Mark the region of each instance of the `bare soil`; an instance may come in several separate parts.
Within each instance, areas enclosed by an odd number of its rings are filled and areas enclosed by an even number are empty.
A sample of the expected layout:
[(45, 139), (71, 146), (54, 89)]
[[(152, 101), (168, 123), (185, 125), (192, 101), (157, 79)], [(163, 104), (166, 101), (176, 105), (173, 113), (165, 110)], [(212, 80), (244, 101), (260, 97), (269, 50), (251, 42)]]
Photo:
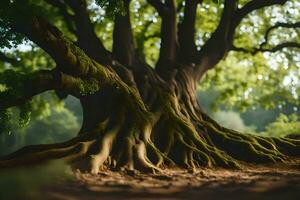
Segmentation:
[(115, 172), (108, 170), (104, 170), (98, 175), (93, 175), (79, 172), (75, 172), (76, 180), (59, 182), (53, 186), (46, 188), (44, 195), (45, 199), (66, 200), (92, 200), (96, 199), (107, 200), (130, 199), (162, 199), (166, 200), (185, 199), (203, 199), (207, 200), (218, 199), (227, 200), (225, 199), (248, 200), (258, 199), (269, 200), (300, 200), (300, 166), (298, 161), (287, 164), (282, 164), (270, 166), (247, 165), (240, 170), (230, 170), (218, 168), (208, 169), (200, 169), (194, 172), (172, 169), (174, 170), (166, 170), (162, 173), (152, 174), (142, 174), (134, 171), (128, 172)]

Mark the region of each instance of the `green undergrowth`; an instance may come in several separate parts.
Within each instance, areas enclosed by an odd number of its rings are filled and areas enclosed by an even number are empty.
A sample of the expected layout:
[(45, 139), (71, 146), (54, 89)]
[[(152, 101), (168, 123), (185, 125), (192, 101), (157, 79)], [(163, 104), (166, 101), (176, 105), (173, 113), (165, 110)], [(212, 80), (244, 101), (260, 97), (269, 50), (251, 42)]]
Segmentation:
[(47, 187), (51, 187), (60, 181), (66, 181), (74, 179), (70, 167), (61, 161), (54, 161), (46, 164), (41, 165), (37, 166), (33, 166), (20, 169), (0, 170), (0, 199), (6, 200), (29, 199), (42, 199), (45, 194), (43, 190)]

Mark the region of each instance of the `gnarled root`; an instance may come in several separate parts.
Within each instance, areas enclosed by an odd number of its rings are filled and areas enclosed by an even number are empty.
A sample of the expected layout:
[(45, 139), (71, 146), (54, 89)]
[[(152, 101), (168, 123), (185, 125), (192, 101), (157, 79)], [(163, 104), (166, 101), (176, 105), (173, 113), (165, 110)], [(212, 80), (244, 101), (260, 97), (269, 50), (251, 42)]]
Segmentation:
[[(113, 168), (132, 170), (137, 169), (144, 172), (152, 172), (155, 170), (159, 171), (160, 170), (158, 166), (162, 164), (162, 159), (164, 156), (153, 144), (150, 140), (150, 135), (152, 131), (152, 127), (149, 122), (145, 123), (138, 123), (139, 121), (134, 117), (132, 113), (127, 113), (123, 111), (114, 114), (107, 119), (98, 124), (100, 125), (92, 131), (78, 135), (77, 137), (66, 142), (47, 145), (38, 145), (28, 146), (0, 159), (0, 168), (8, 168), (21, 166), (38, 163), (52, 159), (64, 158), (68, 162), (73, 164), (77, 168), (87, 170), (92, 173), (97, 174), (103, 165)], [(158, 161), (155, 165), (148, 157), (149, 152), (152, 152), (150, 156)], [(146, 150), (150, 149), (148, 153)]]
[[(87, 170), (92, 173), (97, 174), (103, 166), (113, 169), (123, 169), (132, 170), (136, 169), (145, 172), (150, 172), (159, 171), (166, 167), (172, 167), (177, 166), (194, 170), (196, 168), (202, 166), (206, 167), (219, 166), (233, 168), (239, 168), (240, 164), (239, 160), (243, 161), (259, 163), (266, 163), (283, 162), (290, 156), (300, 156), (300, 141), (288, 138), (268, 138), (252, 135), (242, 134), (222, 127), (203, 113), (201, 118), (200, 115), (190, 114), (188, 110), (183, 114), (182, 110), (178, 109), (176, 102), (173, 104), (163, 104), (161, 111), (151, 115), (142, 115), (141, 112), (131, 112), (125, 109), (119, 109), (100, 122), (93, 130), (82, 133), (75, 138), (62, 143), (47, 145), (38, 145), (25, 147), (18, 151), (0, 159), (0, 168), (14, 167), (46, 161), (50, 159), (64, 158), (76, 168)], [(206, 136), (204, 137), (204, 130), (206, 130)], [(166, 102), (173, 102), (169, 100)]]

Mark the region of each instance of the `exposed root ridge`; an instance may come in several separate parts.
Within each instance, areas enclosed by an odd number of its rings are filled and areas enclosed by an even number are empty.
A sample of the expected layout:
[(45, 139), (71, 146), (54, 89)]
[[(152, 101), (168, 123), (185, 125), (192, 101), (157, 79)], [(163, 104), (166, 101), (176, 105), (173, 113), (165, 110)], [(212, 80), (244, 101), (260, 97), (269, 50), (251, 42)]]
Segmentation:
[[(166, 167), (172, 167), (177, 166), (193, 170), (198, 167), (207, 167), (218, 166), (232, 168), (240, 168), (239, 160), (258, 163), (265, 163), (284, 162), (290, 156), (300, 156), (300, 140), (285, 138), (267, 138), (254, 135), (241, 134), (235, 131), (220, 126), (206, 115), (200, 117), (194, 114), (188, 114), (189, 111), (184, 112), (178, 108), (179, 104), (170, 94), (161, 105), (161, 112), (150, 115), (140, 115), (142, 111), (130, 112), (125, 109), (118, 108), (116, 112), (110, 114), (106, 119), (101, 121), (95, 129), (86, 133), (82, 133), (75, 138), (63, 143), (44, 145), (38, 145), (25, 147), (18, 151), (0, 159), (0, 168), (4, 168), (42, 162), (51, 159), (64, 158), (78, 168), (97, 174), (103, 166), (113, 169), (125, 169), (131, 171), (136, 169), (145, 172), (151, 172), (160, 171)], [(209, 137), (203, 137), (202, 130), (207, 131)], [(129, 110), (133, 110), (134, 106), (132, 104)]]
[(222, 149), (235, 158), (239, 160), (261, 163), (278, 162), (282, 162), (288, 158), (288, 156), (300, 156), (300, 147), (299, 140), (295, 140), (286, 138), (277, 138), (257, 136), (257, 135), (242, 134), (232, 130), (224, 128), (220, 126), (214, 121), (210, 119), (206, 121), (202, 120), (200, 124), (210, 131), (210, 137), (216, 146)]

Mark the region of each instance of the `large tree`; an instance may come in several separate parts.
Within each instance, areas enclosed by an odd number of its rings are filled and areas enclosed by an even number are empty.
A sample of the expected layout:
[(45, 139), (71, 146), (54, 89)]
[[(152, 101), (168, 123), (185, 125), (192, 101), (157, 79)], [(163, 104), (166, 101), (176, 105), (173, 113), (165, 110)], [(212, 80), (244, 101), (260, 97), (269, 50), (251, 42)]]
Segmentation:
[[(103, 8), (104, 14), (97, 13), (95, 2), (83, 0), (0, 0), (0, 18), (2, 46), (7, 46), (14, 42), (18, 42), (24, 37), (33, 42), (47, 53), (56, 64), (51, 70), (35, 70), (30, 73), (22, 73), (14, 74), (14, 70), (4, 70), (1, 75), (4, 86), (0, 94), (0, 109), (3, 113), (10, 107), (24, 105), (34, 96), (50, 90), (55, 90), (58, 96), (72, 95), (80, 100), (83, 110), (83, 124), (77, 137), (63, 143), (28, 146), (0, 159), (0, 167), (6, 167), (22, 165), (45, 161), (50, 159), (65, 158), (77, 167), (89, 169), (93, 173), (97, 173), (102, 165), (113, 167), (146, 171), (159, 170), (163, 167), (176, 165), (193, 169), (198, 166), (210, 166), (239, 167), (239, 161), (265, 163), (283, 161), (292, 156), (300, 156), (300, 141), (287, 138), (269, 138), (244, 134), (222, 127), (207, 115), (201, 108), (196, 98), (196, 90), (199, 82), (210, 69), (214, 69), (216, 65), (232, 51), (255, 54), (259, 52), (274, 52), (287, 48), (299, 48), (300, 44), (295, 40), (272, 45), (268, 44), (269, 36), (274, 30), (282, 28), (291, 29), (299, 28), (299, 22), (278, 23), (268, 27), (265, 36), (265, 42), (254, 48), (236, 46), (234, 42), (237, 30), (245, 28), (240, 25), (244, 18), (267, 7), (280, 6), (293, 1), (283, 0), (230, 0), (207, 2), (200, 0), (153, 0), (143, 1), (117, 0), (111, 1), (103, 0), (95, 1)], [(218, 11), (210, 17), (218, 23), (213, 32), (204, 36), (201, 41), (206, 41), (202, 46), (197, 43), (199, 23), (199, 4), (202, 10), (214, 8)], [(159, 55), (154, 67), (149, 65), (148, 49), (145, 44), (149, 38), (160, 38)], [(113, 31), (109, 37), (112, 41), (111, 48), (96, 29), (102, 22), (107, 29), (113, 22)], [(139, 10), (150, 11), (148, 18), (160, 19), (160, 31), (150, 32), (154, 20), (142, 21)], [(12, 66), (21, 67), (20, 62), (2, 53), (0, 59)], [(140, 31), (133, 30), (132, 20), (137, 24), (140, 16)], [(98, 17), (102, 20), (91, 20)], [(130, 6), (136, 4), (134, 8)]]

